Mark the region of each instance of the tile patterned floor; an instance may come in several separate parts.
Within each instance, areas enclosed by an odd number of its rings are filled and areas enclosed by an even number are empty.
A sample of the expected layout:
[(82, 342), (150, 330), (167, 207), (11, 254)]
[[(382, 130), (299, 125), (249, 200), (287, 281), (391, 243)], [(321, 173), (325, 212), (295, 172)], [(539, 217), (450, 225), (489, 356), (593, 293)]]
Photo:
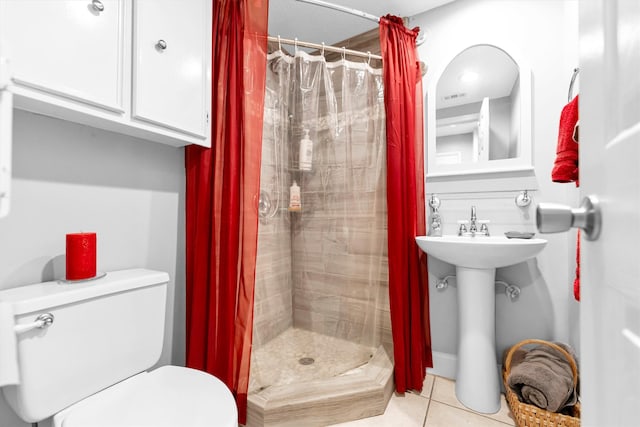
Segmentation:
[(428, 375), (425, 381), (421, 395), (407, 392), (404, 396), (393, 395), (384, 414), (351, 422), (336, 424), (332, 427), (450, 427), (454, 426), (491, 427), (516, 426), (503, 394), (501, 397), (501, 408), (498, 413), (489, 415), (477, 413), (465, 407), (456, 399), (454, 391), (455, 382), (445, 378)]
[[(295, 383), (303, 383), (313, 380), (329, 378), (344, 374), (367, 363), (377, 350), (348, 341), (297, 328), (290, 328), (252, 353), (249, 393), (268, 386), (281, 385)], [(306, 365), (299, 363), (302, 358), (310, 358), (311, 364)]]

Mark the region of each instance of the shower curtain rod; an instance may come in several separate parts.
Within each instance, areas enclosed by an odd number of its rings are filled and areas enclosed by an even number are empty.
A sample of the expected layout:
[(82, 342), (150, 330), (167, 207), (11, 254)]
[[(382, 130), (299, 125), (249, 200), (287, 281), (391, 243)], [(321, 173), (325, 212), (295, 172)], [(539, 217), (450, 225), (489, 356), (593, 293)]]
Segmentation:
[(318, 49), (322, 51), (322, 52), (327, 51), (341, 53), (345, 55), (349, 55), (373, 59), (382, 60), (382, 57), (379, 55), (366, 52), (359, 51), (327, 45), (301, 41), (299, 41), (296, 39), (288, 39), (277, 37), (272, 36), (268, 36), (268, 41), (275, 42), (280, 44), (282, 43), (290, 45), (305, 47)]
[(379, 22), (380, 18), (377, 16), (355, 9), (347, 7), (324, 1), (320, 0), (297, 0), (298, 2), (302, 2), (319, 6), (343, 12), (361, 17), (375, 22)]

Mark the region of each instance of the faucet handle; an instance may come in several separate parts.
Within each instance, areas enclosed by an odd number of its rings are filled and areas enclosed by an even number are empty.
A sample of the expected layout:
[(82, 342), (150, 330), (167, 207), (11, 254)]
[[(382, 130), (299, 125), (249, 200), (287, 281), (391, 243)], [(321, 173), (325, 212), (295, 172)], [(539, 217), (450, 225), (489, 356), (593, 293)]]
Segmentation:
[(488, 225), (490, 222), (490, 220), (480, 220), (476, 221), (480, 224), (480, 228), (479, 231), (487, 236), (489, 236), (489, 232)]
[(462, 234), (467, 232), (467, 225), (469, 224), (469, 220), (459, 220), (457, 221), (458, 225), (458, 236), (461, 236), (464, 235)]

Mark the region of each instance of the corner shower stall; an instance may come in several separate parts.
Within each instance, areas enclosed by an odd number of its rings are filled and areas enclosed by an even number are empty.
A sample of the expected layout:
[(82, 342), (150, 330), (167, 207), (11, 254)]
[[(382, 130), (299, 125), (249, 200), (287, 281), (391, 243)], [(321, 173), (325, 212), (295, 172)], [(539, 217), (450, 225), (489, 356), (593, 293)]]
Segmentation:
[[(310, 55), (297, 49), (293, 57), (279, 49), (268, 56), (265, 101), (259, 210), (260, 217), (255, 288), (253, 343), (249, 389), (247, 426), (280, 425), (326, 425), (383, 413), (393, 388), (392, 344), (388, 295), (385, 121), (382, 70), (371, 68), (366, 61), (356, 62), (341, 60), (328, 63), (322, 55)], [(311, 165), (300, 161), (300, 142), (307, 133), (312, 142)], [(294, 182), (300, 187), (301, 208), (290, 208), (290, 189)]]

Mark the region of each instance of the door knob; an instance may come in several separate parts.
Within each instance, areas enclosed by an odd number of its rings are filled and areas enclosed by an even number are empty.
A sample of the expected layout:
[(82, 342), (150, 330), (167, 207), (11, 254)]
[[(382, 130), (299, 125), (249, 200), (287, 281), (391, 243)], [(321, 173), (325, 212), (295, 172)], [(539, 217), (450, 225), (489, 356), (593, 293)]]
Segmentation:
[(601, 229), (601, 213), (599, 201), (596, 196), (591, 195), (584, 198), (579, 208), (573, 209), (565, 205), (550, 203), (542, 203), (538, 204), (536, 212), (536, 222), (538, 230), (542, 233), (554, 233), (566, 231), (573, 227), (582, 229), (587, 240), (596, 240), (599, 236)]

